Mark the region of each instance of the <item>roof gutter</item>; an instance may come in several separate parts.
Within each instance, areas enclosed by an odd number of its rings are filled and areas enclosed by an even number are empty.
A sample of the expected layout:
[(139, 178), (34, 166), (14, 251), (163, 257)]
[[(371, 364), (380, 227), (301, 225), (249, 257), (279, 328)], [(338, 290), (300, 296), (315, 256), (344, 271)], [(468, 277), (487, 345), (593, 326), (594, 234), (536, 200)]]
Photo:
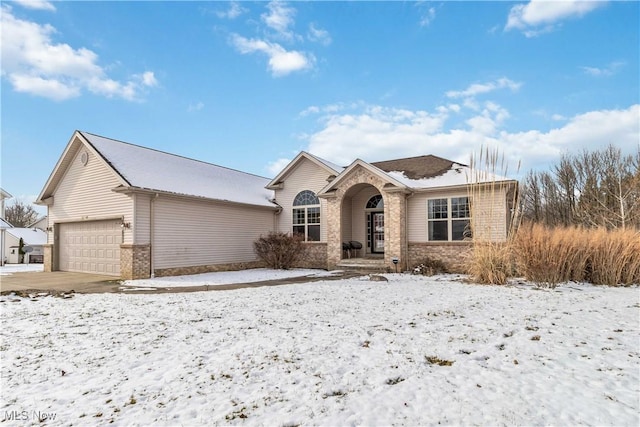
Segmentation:
[(168, 191), (150, 189), (146, 188), (131, 186), (118, 186), (110, 190), (114, 192), (129, 195), (134, 194), (147, 194), (153, 196), (157, 195), (170, 196), (180, 198), (184, 198), (203, 201), (209, 201), (227, 204), (252, 207), (255, 208), (261, 208), (275, 210), (280, 208), (270, 200), (265, 198), (271, 205), (262, 205), (244, 202), (240, 202), (228, 200), (218, 199), (201, 196), (176, 193)]

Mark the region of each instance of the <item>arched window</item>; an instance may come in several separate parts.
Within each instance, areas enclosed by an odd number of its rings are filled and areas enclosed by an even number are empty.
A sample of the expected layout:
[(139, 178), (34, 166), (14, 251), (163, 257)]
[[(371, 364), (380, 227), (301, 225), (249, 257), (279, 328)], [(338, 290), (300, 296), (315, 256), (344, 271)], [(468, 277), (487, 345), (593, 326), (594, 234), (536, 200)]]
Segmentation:
[(383, 199), (381, 195), (378, 195), (371, 197), (367, 203), (366, 208), (367, 209), (383, 209), (384, 207), (384, 203)]
[(313, 191), (305, 190), (297, 194), (293, 202), (293, 233), (303, 235), (306, 241), (320, 241), (320, 201)]

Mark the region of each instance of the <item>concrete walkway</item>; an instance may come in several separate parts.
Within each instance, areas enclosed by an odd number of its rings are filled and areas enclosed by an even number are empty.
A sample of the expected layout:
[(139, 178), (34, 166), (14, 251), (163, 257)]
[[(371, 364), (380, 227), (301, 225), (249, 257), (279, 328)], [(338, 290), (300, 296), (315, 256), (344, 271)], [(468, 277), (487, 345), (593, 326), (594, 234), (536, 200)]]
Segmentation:
[(267, 286), (272, 286), (319, 281), (337, 280), (362, 276), (364, 272), (344, 271), (337, 275), (318, 277), (310, 277), (304, 276), (258, 282), (205, 286), (143, 288), (123, 287), (118, 279), (112, 276), (97, 275), (84, 273), (61, 272), (31, 272), (15, 273), (5, 276), (0, 276), (0, 294), (7, 294), (13, 292), (24, 294), (29, 293), (46, 292), (55, 294), (72, 292), (79, 293), (103, 293), (124, 292), (129, 294), (172, 293), (211, 291), (218, 291)]

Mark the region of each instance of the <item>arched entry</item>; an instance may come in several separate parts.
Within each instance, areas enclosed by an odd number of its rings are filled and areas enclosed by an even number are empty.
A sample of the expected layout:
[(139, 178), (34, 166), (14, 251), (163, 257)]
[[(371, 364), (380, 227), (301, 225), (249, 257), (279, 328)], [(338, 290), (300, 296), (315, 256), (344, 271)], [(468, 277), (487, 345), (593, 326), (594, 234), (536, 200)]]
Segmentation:
[(384, 252), (384, 200), (382, 195), (378, 194), (371, 197), (366, 204), (365, 210), (367, 221), (367, 246), (371, 254), (383, 254)]
[(360, 183), (353, 186), (346, 191), (342, 200), (340, 213), (341, 221), (341, 238), (343, 243), (354, 241), (361, 243), (363, 248), (357, 253), (359, 257), (370, 255), (382, 255), (385, 251), (384, 199), (377, 187), (366, 183)]

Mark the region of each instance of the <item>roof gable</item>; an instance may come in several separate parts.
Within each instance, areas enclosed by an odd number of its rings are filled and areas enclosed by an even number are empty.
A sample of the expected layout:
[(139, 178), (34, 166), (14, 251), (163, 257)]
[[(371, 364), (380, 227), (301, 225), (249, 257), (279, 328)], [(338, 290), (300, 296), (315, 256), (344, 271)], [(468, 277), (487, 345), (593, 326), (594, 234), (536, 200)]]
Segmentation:
[(333, 180), (319, 192), (319, 195), (326, 195), (337, 187), (339, 183), (351, 174), (351, 172), (358, 168), (363, 168), (382, 179), (385, 182), (389, 189), (394, 188), (397, 190), (405, 190), (407, 186), (379, 168), (360, 159), (356, 159), (353, 163), (346, 168)]
[(337, 175), (346, 168), (337, 165), (306, 152), (302, 151), (274, 178), (269, 183), (265, 188), (274, 189), (278, 189), (287, 176), (294, 170), (297, 165), (305, 159), (310, 161), (326, 171), (330, 175)]
[[(80, 131), (74, 134), (83, 142), (98, 154), (105, 162), (120, 178), (122, 189), (156, 191), (166, 193), (268, 207), (276, 206), (271, 202), (274, 193), (264, 188), (269, 180), (263, 177), (184, 157)], [(65, 167), (62, 158), (59, 163), (61, 167)], [(63, 157), (67, 155), (66, 150)]]
[(35, 202), (37, 204), (48, 204), (60, 183), (71, 166), (79, 151), (84, 148), (92, 152), (99, 160), (117, 179), (123, 187), (130, 185), (104, 158), (102, 154), (96, 151), (94, 147), (86, 141), (81, 132), (75, 131), (56, 164), (48, 179)]

